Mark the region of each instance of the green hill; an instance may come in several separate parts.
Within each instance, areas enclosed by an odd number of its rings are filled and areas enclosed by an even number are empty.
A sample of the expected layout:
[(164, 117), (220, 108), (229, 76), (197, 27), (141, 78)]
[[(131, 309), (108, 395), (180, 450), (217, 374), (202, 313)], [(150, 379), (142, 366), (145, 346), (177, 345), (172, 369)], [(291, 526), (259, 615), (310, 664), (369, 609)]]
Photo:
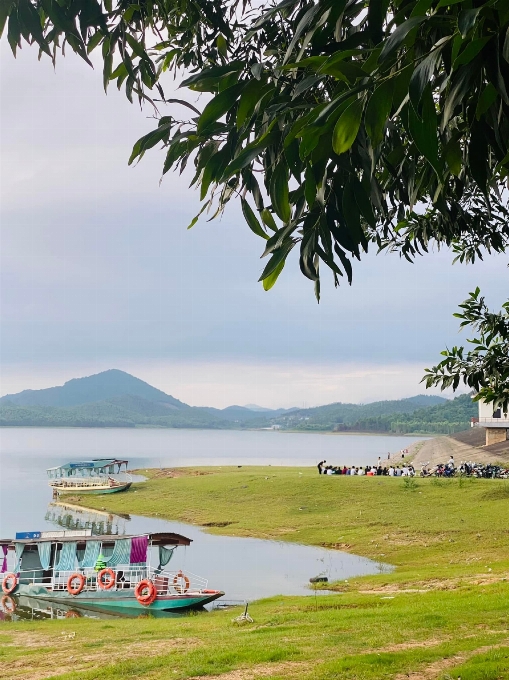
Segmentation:
[(441, 396), (419, 395), (408, 399), (381, 401), (365, 404), (335, 403), (313, 408), (296, 410), (271, 419), (273, 423), (288, 429), (325, 431), (345, 431), (358, 429), (361, 422), (370, 422), (374, 419), (380, 419), (380, 423), (384, 424), (384, 432), (386, 419), (390, 419), (395, 414), (410, 414), (424, 407), (435, 407), (439, 408), (450, 402)]
[(0, 399), (0, 404), (8, 402), (21, 406), (35, 406), (68, 407), (107, 400), (128, 395), (134, 396), (158, 403), (163, 403), (176, 408), (187, 407), (182, 402), (141, 380), (123, 371), (112, 369), (94, 375), (70, 380), (61, 386), (38, 390), (26, 390), (14, 395), (6, 395)]
[[(469, 395), (462, 395), (452, 400), (448, 400), (438, 397), (418, 397), (396, 401), (376, 402), (364, 405), (344, 404), (334, 404), (314, 409), (302, 410), (274, 419), (273, 423), (287, 429), (297, 430), (374, 432), (399, 434), (414, 433), (449, 434), (470, 428), (470, 418), (478, 415), (478, 406)], [(424, 408), (421, 407), (427, 398), (430, 405)]]
[(451, 401), (438, 396), (420, 395), (402, 400), (382, 401), (365, 404), (336, 403), (308, 409), (275, 410), (232, 406), (222, 409), (207, 407), (192, 407), (137, 378), (120, 370), (110, 370), (92, 376), (71, 380), (61, 386), (40, 390), (26, 390), (14, 395), (8, 395), (0, 399), (0, 426), (79, 427), (142, 427), (232, 429), (277, 427), (281, 429), (309, 431), (356, 431), (398, 433), (420, 432), (433, 434), (457, 432), (468, 427), (472, 416), (477, 415), (477, 407), (467, 395)]

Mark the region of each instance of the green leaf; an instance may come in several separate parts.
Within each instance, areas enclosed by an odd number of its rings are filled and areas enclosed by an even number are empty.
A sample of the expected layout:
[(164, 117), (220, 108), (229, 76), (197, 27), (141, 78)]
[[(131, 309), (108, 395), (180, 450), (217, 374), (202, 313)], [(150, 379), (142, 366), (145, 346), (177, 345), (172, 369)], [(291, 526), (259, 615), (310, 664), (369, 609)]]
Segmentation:
[(332, 143), (335, 153), (339, 155), (349, 150), (353, 144), (357, 136), (361, 122), (364, 103), (363, 98), (357, 98), (343, 112), (335, 125), (333, 133)]
[(103, 38), (103, 34), (99, 31), (95, 31), (97, 32), (92, 36), (88, 42), (87, 47), (87, 54), (90, 54), (99, 44)]
[(486, 136), (480, 123), (475, 123), (472, 127), (470, 142), (468, 150), (468, 155), (470, 171), (475, 181), (485, 196), (487, 195), (488, 167), (488, 145)]
[(247, 223), (250, 228), (256, 235), (261, 237), (267, 240), (269, 238), (261, 226), (252, 209), (247, 201), (243, 197), (241, 200), (242, 210)]
[(382, 63), (398, 49), (407, 37), (410, 32), (411, 31), (425, 21), (426, 17), (422, 16), (411, 17), (393, 31), (385, 43), (379, 57), (379, 63)]
[(481, 38), (469, 42), (465, 49), (463, 50), (455, 60), (453, 64), (453, 70), (455, 70), (460, 66), (468, 63), (474, 59), (477, 55), (492, 38), (492, 36), (489, 36)]
[(470, 88), (472, 81), (477, 73), (476, 65), (472, 63), (460, 67), (458, 71), (454, 75), (442, 112), (441, 130), (444, 130), (451, 117), (452, 117), (456, 108), (463, 100)]
[(273, 172), (270, 185), (270, 195), (273, 207), (276, 213), (285, 224), (289, 222), (291, 217), (291, 209), (289, 201), (288, 172), (288, 167), (284, 161), (280, 161)]
[(488, 83), (488, 84), (479, 97), (476, 109), (476, 119), (479, 120), (488, 110), (496, 100), (498, 96), (498, 92), (492, 83)]
[(170, 124), (168, 124), (157, 128), (156, 130), (152, 131), (138, 140), (135, 144), (128, 162), (129, 166), (139, 155), (140, 159), (146, 151), (154, 146), (165, 138), (169, 134)]
[(275, 284), (279, 276), (283, 269), (285, 264), (285, 260), (281, 260), (272, 273), (270, 274), (262, 280), (262, 284), (265, 291), (270, 290)]
[(218, 51), (223, 57), (227, 57), (227, 42), (223, 35), (219, 34), (216, 40), (216, 43)]
[(127, 42), (133, 51), (135, 55), (142, 59), (146, 58), (146, 52), (144, 46), (139, 42), (131, 35), (128, 33), (126, 33), (125, 36)]
[(411, 105), (407, 105), (408, 111), (408, 125), (410, 134), (419, 151), (423, 154), (435, 170), (439, 179), (441, 176), (441, 170), (438, 157), (437, 114), (436, 115), (435, 103), (432, 94), (431, 87), (428, 85), (423, 96), (422, 121), (416, 113)]
[(262, 81), (261, 81), (255, 79), (248, 82), (241, 95), (237, 112), (237, 120), (236, 118), (237, 129), (240, 129), (246, 120), (251, 116), (255, 109), (257, 104), (270, 89), (274, 89), (272, 85), (268, 85)]
[(188, 230), (192, 228), (197, 222), (199, 218), (204, 211), (208, 206), (210, 204), (206, 203), (202, 206), (202, 207), (200, 211), (192, 220), (190, 224), (189, 224), (187, 228)]
[(305, 176), (304, 191), (307, 204), (310, 209), (312, 208), (316, 198), (317, 190), (317, 185), (316, 181), (312, 167), (308, 165), (305, 170)]
[(482, 7), (479, 7), (475, 9), (469, 9), (461, 11), (458, 17), (458, 28), (462, 37), (462, 38), (466, 38), (468, 34), (473, 27), (476, 21), (478, 15)]
[(334, 63), (326, 62), (319, 70), (319, 74), (329, 75), (341, 80), (349, 84), (353, 84), (358, 79), (367, 77), (368, 75), (358, 64), (352, 61), (346, 61), (338, 60)]
[(277, 226), (271, 213), (267, 208), (264, 208), (261, 212), (261, 214), (262, 220), (267, 227), (273, 231), (276, 232), (278, 231)]
[(285, 261), (288, 254), (293, 247), (295, 243), (288, 241), (281, 246), (281, 247), (274, 251), (269, 261), (263, 271), (261, 277), (260, 275), (259, 281), (262, 281), (268, 277), (277, 270), (281, 263)]
[(262, 135), (244, 148), (239, 153), (226, 168), (223, 178), (225, 180), (230, 178), (252, 162), (271, 142), (275, 133), (275, 120), (273, 120), (269, 126), (268, 130)]
[(295, 30), (295, 32), (284, 57), (283, 64), (285, 64), (292, 53), (295, 46), (303, 33), (310, 25), (315, 15), (321, 8), (320, 3), (315, 4), (317, 5), (313, 5), (308, 9), (300, 20)]
[[(509, 62), (509, 26), (508, 28), (505, 37), (502, 51), (502, 55), (506, 62)], [(1, 36), (1, 31), (0, 34)]]
[(423, 93), (429, 82), (437, 66), (441, 56), (441, 48), (436, 48), (426, 58), (421, 61), (414, 71), (410, 80), (409, 87), (409, 97), (415, 110), (418, 111)]
[(444, 156), (447, 164), (452, 174), (459, 177), (463, 164), (463, 156), (460, 141), (452, 139), (446, 145), (444, 149)]
[(386, 17), (387, 9), (389, 4), (388, 0), (370, 0), (368, 7), (367, 20), (368, 30), (371, 36), (371, 38), (374, 44), (378, 44), (382, 40), (383, 34), (383, 23)]
[(207, 103), (198, 121), (197, 128), (197, 133), (201, 134), (206, 130), (209, 125), (215, 122), (229, 111), (235, 104), (237, 99), (245, 84), (243, 81), (223, 91)]
[(393, 79), (390, 79), (381, 84), (373, 93), (369, 100), (365, 114), (365, 127), (374, 148), (382, 141), (384, 129), (390, 114), (392, 105), (394, 85)]
[(219, 83), (225, 76), (242, 71), (245, 65), (243, 61), (237, 60), (225, 65), (204, 69), (198, 73), (191, 76), (180, 83), (180, 87), (188, 87), (200, 91), (213, 91), (218, 88)]
[(2, 36), (6, 21), (9, 16), (11, 9), (13, 5), (13, 0), (0, 0), (0, 37)]

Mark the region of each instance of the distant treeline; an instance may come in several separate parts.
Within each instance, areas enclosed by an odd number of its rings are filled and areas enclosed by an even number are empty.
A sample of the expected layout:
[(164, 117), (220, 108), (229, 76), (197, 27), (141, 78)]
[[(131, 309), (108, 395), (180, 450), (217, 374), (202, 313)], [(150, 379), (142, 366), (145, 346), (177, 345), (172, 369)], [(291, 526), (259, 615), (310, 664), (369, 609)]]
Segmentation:
[(415, 433), (438, 434), (450, 434), (464, 430), (470, 427), (471, 418), (478, 415), (478, 406), (469, 395), (462, 395), (453, 400), (446, 401), (424, 408), (418, 408), (406, 413), (392, 413), (356, 418), (336, 418), (330, 417), (328, 423), (325, 418), (314, 418), (311, 414), (304, 420), (297, 414), (293, 416), (294, 420), (293, 429), (308, 431), (328, 430), (333, 431), (349, 431), (400, 434)]

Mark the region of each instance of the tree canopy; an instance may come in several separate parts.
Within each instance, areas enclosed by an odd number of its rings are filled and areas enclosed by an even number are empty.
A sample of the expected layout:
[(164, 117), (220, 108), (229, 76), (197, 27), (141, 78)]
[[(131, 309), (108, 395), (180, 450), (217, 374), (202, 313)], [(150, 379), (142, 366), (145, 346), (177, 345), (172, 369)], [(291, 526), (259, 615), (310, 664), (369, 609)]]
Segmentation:
[[(263, 241), (267, 262), (260, 279), (267, 290), (273, 286), (291, 250), (300, 249), (300, 270), (313, 281), (319, 298), (320, 264), (329, 267), (337, 286), (342, 277), (352, 282), (352, 261), (371, 247), (394, 250), (409, 259), (428, 250), (429, 244), (452, 247), (461, 261), (473, 261), (487, 251), (503, 251), (509, 239), (509, 215), (503, 193), (509, 172), (509, 3), (505, 0), (284, 0), (278, 3), (243, 0), (7, 0), (0, 0), (0, 30), (5, 29), (14, 55), (23, 42), (33, 44), (54, 61), (67, 44), (88, 63), (94, 49), (102, 55), (104, 88), (113, 80), (130, 100), (152, 101), (160, 112), (157, 127), (135, 143), (129, 163), (138, 160), (152, 147), (164, 146), (163, 174), (193, 164), (203, 212), (218, 215), (232, 198), (240, 199), (246, 223)], [(166, 99), (163, 85), (165, 72), (184, 77), (181, 88), (210, 94), (200, 109), (184, 100)]]
[(472, 348), (466, 350), (462, 345), (442, 352), (444, 359), (438, 364), (430, 369), (426, 369), (424, 380), (426, 387), (439, 386), (443, 389), (451, 386), (455, 391), (462, 382), (476, 392), (475, 400), (482, 400), (495, 406), (502, 405), (504, 412), (509, 411), (509, 301), (504, 304), (501, 312), (495, 313), (490, 311), (480, 293), (480, 289), (476, 288), (465, 302), (460, 305), (460, 311), (454, 315), (461, 320), (460, 328), (471, 327), (479, 336), (467, 341)]

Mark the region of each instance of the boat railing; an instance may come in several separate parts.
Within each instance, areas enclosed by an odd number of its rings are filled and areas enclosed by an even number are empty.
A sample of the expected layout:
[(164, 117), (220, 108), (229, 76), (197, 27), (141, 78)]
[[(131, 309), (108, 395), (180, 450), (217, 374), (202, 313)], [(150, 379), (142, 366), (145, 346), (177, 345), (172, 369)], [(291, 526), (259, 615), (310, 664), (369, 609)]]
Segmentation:
[[(158, 595), (176, 595), (188, 592), (201, 592), (207, 589), (208, 580), (190, 572), (174, 571), (161, 571), (149, 566), (120, 565), (113, 569), (115, 577), (114, 583), (106, 592), (134, 589), (139, 582), (145, 579), (150, 579), (155, 585)], [(30, 570), (25, 573), (22, 571), (19, 576), (21, 582), (28, 585), (42, 586), (53, 591), (66, 591), (69, 578), (76, 574), (81, 574), (86, 578), (83, 590), (91, 592), (103, 590), (98, 583), (98, 572), (92, 568), (70, 571), (58, 571), (51, 577), (44, 578)]]
[(49, 485), (53, 488), (75, 488), (106, 487), (115, 484), (120, 485), (132, 482), (132, 477), (127, 473), (123, 473), (119, 474), (108, 474), (85, 477), (80, 477), (76, 476), (59, 478), (50, 480)]

